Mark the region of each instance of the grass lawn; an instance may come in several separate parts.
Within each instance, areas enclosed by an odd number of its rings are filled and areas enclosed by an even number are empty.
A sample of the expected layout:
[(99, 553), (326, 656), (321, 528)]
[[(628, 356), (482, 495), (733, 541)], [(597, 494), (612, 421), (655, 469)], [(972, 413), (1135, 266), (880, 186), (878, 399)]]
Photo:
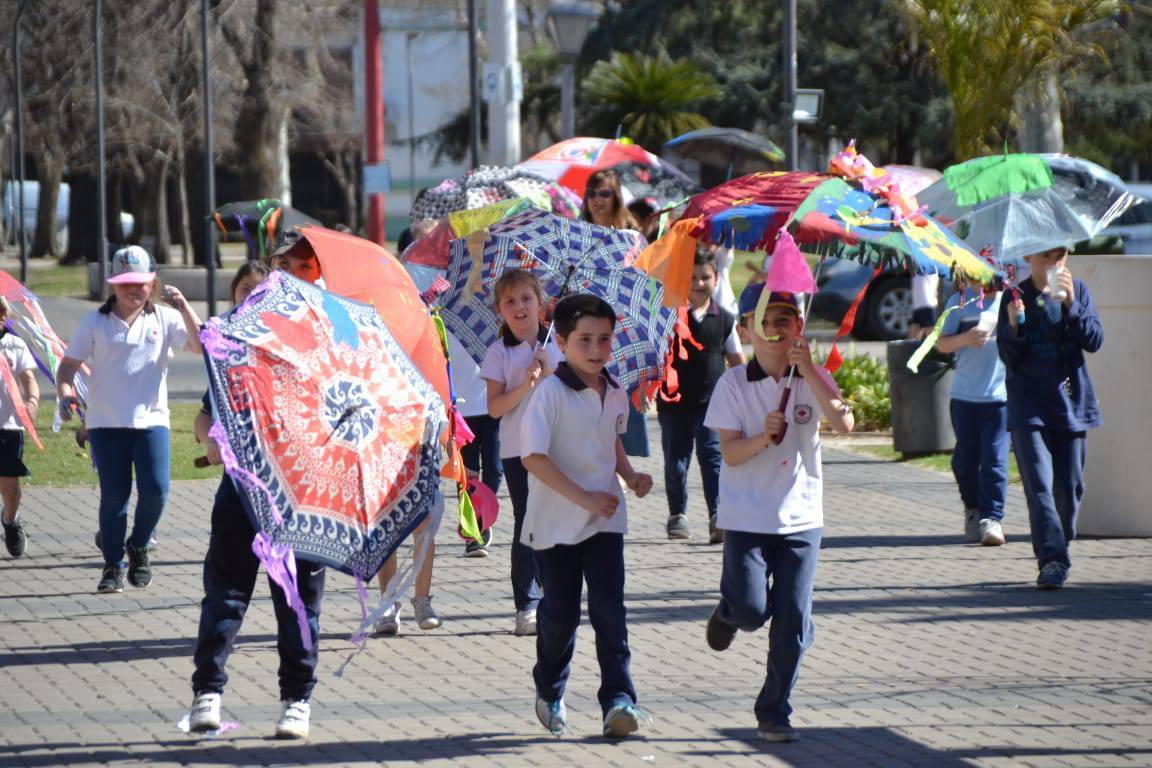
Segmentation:
[[(939, 471), (951, 474), (951, 452), (937, 453), (912, 457), (907, 457), (886, 445), (860, 445), (842, 444), (836, 446), (850, 450), (864, 452), (889, 461), (905, 463), (915, 466)], [(1020, 478), (1014, 455), (1009, 451), (1008, 479), (1009, 483), (1020, 483)]]
[[(27, 486), (40, 486), (96, 485), (97, 478), (87, 451), (78, 448), (75, 441), (75, 427), (73, 422), (67, 422), (58, 434), (51, 430), (53, 401), (49, 400), (38, 415), (36, 422), (37, 431), (44, 445), (44, 451), (38, 450), (30, 438), (26, 438), (24, 461), (33, 474), (24, 480)], [(175, 480), (198, 479), (218, 477), (221, 471), (219, 467), (202, 469), (193, 468), (193, 459), (204, 454), (203, 446), (196, 444), (192, 429), (194, 418), (200, 407), (199, 403), (170, 403), (172, 428), (171, 435), (171, 478)]]
[[(83, 265), (62, 266), (58, 264), (42, 265), (29, 262), (27, 287), (39, 296), (87, 297), (87, 266)], [(14, 278), (19, 279), (19, 267), (4, 269)]]

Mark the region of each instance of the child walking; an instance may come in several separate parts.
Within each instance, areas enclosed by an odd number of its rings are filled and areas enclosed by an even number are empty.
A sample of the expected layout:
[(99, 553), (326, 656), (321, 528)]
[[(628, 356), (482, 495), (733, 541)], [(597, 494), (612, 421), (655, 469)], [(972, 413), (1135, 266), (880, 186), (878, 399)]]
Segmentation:
[(995, 330), (1001, 299), (1001, 293), (983, 294), (979, 288), (967, 288), (961, 293), (955, 293), (946, 301), (945, 311), (962, 303), (961, 308), (949, 314), (944, 322), (942, 335), (935, 346), (944, 354), (955, 353), (955, 373), (950, 394), (950, 414), (956, 441), (951, 464), (965, 511), (964, 530), (967, 541), (980, 543), (985, 546), (999, 546), (1004, 544), (1003, 522), (1008, 473), (1007, 397), (1004, 383), (1005, 373), (995, 345)]
[(713, 298), (717, 281), (716, 254), (709, 249), (699, 249), (696, 254), (690, 288), (687, 321), (692, 336), (701, 348), (677, 338), (681, 353), (672, 356), (679, 383), (674, 402), (662, 397), (656, 398), (664, 458), (664, 474), (669, 513), (666, 529), (668, 539), (687, 539), (691, 536), (687, 520), (687, 477), (694, 445), (699, 464), (707, 511), (710, 544), (723, 542), (723, 531), (716, 526), (718, 485), (722, 459), (717, 434), (704, 424), (706, 409), (716, 383), (728, 366), (742, 365), (745, 361), (735, 330), (735, 316), (719, 305)]
[[(31, 474), (23, 462), (24, 428), (17, 414), (17, 407), (7, 386), (0, 386), (0, 499), (3, 503), (2, 524), (6, 549), (11, 557), (18, 558), (26, 554), (27, 536), (19, 511), (22, 495), (20, 479)], [(8, 302), (0, 297), (0, 354), (4, 358), (0, 363), (7, 366), (16, 382), (19, 395), (30, 418), (34, 420), (37, 413), (40, 394), (35, 374), (36, 363), (24, 341), (7, 331), (4, 325), (10, 310)]]
[(536, 690), (536, 713), (542, 725), (555, 735), (563, 734), (567, 724), (564, 695), (574, 651), (584, 582), (588, 584), (588, 614), (595, 633), (602, 682), (598, 692), (605, 737), (621, 738), (637, 730), (644, 716), (636, 707), (637, 695), (630, 676), (630, 654), (625, 620), (623, 535), (627, 531), (626, 508), (617, 476), (641, 498), (651, 489), (652, 477), (633, 471), (619, 437), (626, 428), (628, 405), (626, 392), (603, 370), (611, 357), (615, 312), (609, 304), (592, 295), (575, 295), (558, 302), (553, 325), (565, 361), (558, 365), (555, 375), (540, 383), (523, 416), (523, 465), (531, 472), (527, 511), (521, 538), (534, 552), (544, 595), (540, 603), (536, 664), (533, 671)]
[[(189, 729), (195, 733), (220, 729), (222, 695), (228, 680), (226, 665), (253, 594), (260, 564), (251, 547), (256, 532), (243, 506), (243, 501), (230, 476), (223, 476), (218, 487), (211, 515), (211, 533), (203, 570), (204, 593), (194, 658), (195, 669), (191, 680), (194, 697), (189, 716)], [(316, 682), (320, 614), (327, 570), (321, 565), (297, 558), (296, 564), (298, 589), (307, 613), (312, 649), (304, 648), (296, 615), (288, 605), (282, 590), (269, 576), (268, 582), (277, 623), (281, 712), (274, 731), (276, 738), (304, 738), (309, 734), (310, 697)], [(238, 271), (232, 283), (233, 305), (240, 305), (270, 270), (260, 262), (249, 262)], [(212, 424), (211, 404), (207, 392), (194, 426), (197, 441), (204, 444), (210, 464), (221, 464), (219, 449), (208, 433)]]
[(554, 371), (561, 357), (554, 344), (544, 345), (548, 330), (539, 323), (543, 294), (536, 276), (526, 270), (514, 269), (502, 274), (495, 284), (495, 302), (503, 322), (499, 339), (490, 346), (480, 369), (480, 376), (487, 381), (489, 416), (500, 421), (500, 455), (514, 516), (511, 564), (511, 579), (516, 612), (514, 631), (516, 635), (535, 635), (540, 591), (532, 550), (522, 542), (521, 534), (529, 492), (528, 477), (522, 461), (521, 423), (525, 407), (538, 385)]
[[(147, 587), (153, 578), (147, 545), (164, 511), (169, 484), (170, 422), (167, 398), (167, 374), (171, 352), (180, 348), (201, 353), (198, 316), (178, 289), (167, 286), (167, 299), (175, 310), (152, 303), (159, 286), (152, 257), (140, 246), (129, 246), (114, 252), (107, 281), (114, 294), (98, 309), (85, 316), (71, 338), (57, 374), (60, 414), (67, 421), (79, 405), (73, 381), (82, 364), (89, 362), (86, 426), (100, 486), (99, 523), (104, 566), (96, 591), (100, 593), (122, 592), (125, 575), (122, 559), (127, 551), (127, 581), (135, 587)], [(135, 473), (137, 502), (132, 530), (127, 539), (127, 506)]]
[(1002, 304), (997, 331), (998, 350), (1006, 369), (1007, 422), (1027, 501), (1033, 547), (1039, 568), (1037, 589), (1059, 589), (1066, 583), (1070, 568), (1069, 544), (1076, 537), (1076, 519), (1083, 494), (1087, 430), (1101, 425), (1101, 415), (1084, 355), (1099, 350), (1103, 342), (1103, 328), (1087, 286), (1067, 270), (1067, 248), (1061, 247), (1024, 257), (1031, 267), (1031, 275), (1020, 284), (1020, 297)]
[[(740, 630), (753, 632), (770, 621), (767, 675), (754, 707), (760, 737), (771, 742), (793, 741), (798, 737), (790, 722), (790, 695), (798, 675), (800, 660), (813, 639), (812, 591), (823, 526), (819, 421), (824, 417), (836, 432), (849, 432), (855, 423), (828, 371), (813, 364), (795, 296), (773, 292), (764, 297), (763, 322), (757, 327), (755, 317), (765, 284), (748, 285), (739, 299), (741, 341), (751, 344), (755, 355), (747, 365), (729, 369), (718, 381), (704, 423), (718, 432), (724, 461), (720, 476), (718, 525), (725, 530), (720, 601), (707, 622), (706, 641), (714, 651), (725, 651)], [(779, 405), (790, 364), (797, 367), (789, 401), (782, 412)]]

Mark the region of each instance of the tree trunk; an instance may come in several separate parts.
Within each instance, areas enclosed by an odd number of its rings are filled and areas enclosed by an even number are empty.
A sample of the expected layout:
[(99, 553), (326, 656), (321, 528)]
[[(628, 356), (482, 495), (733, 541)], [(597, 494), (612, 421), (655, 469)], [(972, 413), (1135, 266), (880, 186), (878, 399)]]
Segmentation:
[(1015, 107), (1018, 118), (1018, 137), (1019, 149), (1024, 152), (1055, 153), (1064, 151), (1063, 127), (1060, 109), (1060, 89), (1056, 73), (1050, 73), (1040, 77), (1017, 95)]
[(69, 246), (67, 255), (61, 262), (69, 264), (82, 264), (96, 261), (98, 232), (97, 195), (97, 180), (92, 174), (70, 176), (69, 182), (71, 189), (69, 209)]
[(50, 257), (57, 258), (61, 255), (57, 235), (57, 205), (60, 183), (64, 168), (63, 158), (51, 148), (46, 147), (44, 151), (36, 156), (36, 165), (40, 186), (36, 222), (29, 258)]
[(170, 264), (170, 253), (171, 235), (169, 226), (167, 206), (167, 183), (169, 162), (161, 153), (156, 153), (153, 158), (145, 167), (145, 198), (140, 208), (142, 221), (139, 228), (142, 238), (147, 238), (152, 246), (153, 257), (158, 264)]
[(176, 168), (177, 190), (180, 214), (180, 239), (182, 250), (182, 262), (184, 266), (192, 266), (193, 260), (192, 239), (190, 226), (191, 222), (187, 190), (187, 171), (186, 156), (182, 143), (176, 149)]

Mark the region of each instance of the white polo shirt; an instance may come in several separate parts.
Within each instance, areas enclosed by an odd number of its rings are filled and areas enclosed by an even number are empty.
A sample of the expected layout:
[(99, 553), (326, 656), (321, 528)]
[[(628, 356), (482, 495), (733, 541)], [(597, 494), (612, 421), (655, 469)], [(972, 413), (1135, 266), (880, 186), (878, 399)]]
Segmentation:
[[(480, 377), (485, 380), (504, 383), (506, 392), (518, 387), (524, 380), (526, 370), (533, 357), (537, 343), (542, 343), (547, 336), (547, 327), (541, 326), (536, 343), (520, 342), (510, 333), (503, 333), (499, 339), (489, 347), (480, 369)], [(500, 437), (501, 445), (500, 458), (521, 457), (521, 420), (525, 407), (539, 388), (538, 383), (535, 391), (531, 392), (512, 409), (501, 417)], [(563, 359), (553, 339), (545, 346), (552, 369)]]
[[(36, 363), (24, 341), (10, 332), (0, 331), (0, 351), (18, 382), (21, 373), (36, 369)], [(6, 387), (0, 381), (0, 430), (12, 430), (23, 431), (24, 427), (19, 419)]]
[[(789, 427), (780, 445), (768, 447), (739, 467), (722, 463), (719, 484), (717, 528), (755, 533), (786, 534), (821, 527), (823, 523), (822, 502), (821, 455), (818, 428), (823, 412), (804, 379), (796, 376), (784, 415)], [(748, 364), (729, 369), (720, 378), (713, 392), (705, 418), (705, 426), (714, 429), (736, 430), (743, 436), (762, 435), (765, 416), (778, 409), (781, 392), (787, 381), (786, 376), (778, 381), (765, 373), (754, 358)], [(838, 389), (827, 370), (817, 366), (818, 374), (838, 393)]]
[(130, 326), (113, 312), (103, 314), (96, 310), (84, 316), (70, 340), (64, 356), (90, 364), (91, 372), (88, 381), (86, 424), (88, 428), (144, 428), (170, 426), (166, 380), (169, 363), (174, 351), (185, 346), (188, 336), (181, 314), (170, 308), (153, 304), (154, 312), (141, 312)]
[(625, 496), (616, 473), (616, 440), (626, 430), (628, 414), (628, 394), (605, 373), (606, 391), (602, 402), (598, 393), (580, 380), (563, 362), (554, 374), (539, 384), (524, 413), (522, 423), (523, 455), (545, 454), (577, 485), (589, 491), (605, 491), (619, 497), (621, 503), (611, 518), (597, 516), (578, 506), (530, 474), (527, 507), (520, 541), (534, 550), (548, 549), (558, 544), (577, 544), (600, 532), (627, 533)]

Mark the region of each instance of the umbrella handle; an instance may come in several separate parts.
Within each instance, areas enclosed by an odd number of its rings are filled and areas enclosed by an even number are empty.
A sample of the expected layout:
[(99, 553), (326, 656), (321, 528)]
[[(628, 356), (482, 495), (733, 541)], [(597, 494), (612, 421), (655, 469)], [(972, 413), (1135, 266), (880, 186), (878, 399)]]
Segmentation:
[[(791, 390), (791, 386), (786, 385), (782, 391), (781, 396), (777, 410), (783, 412), (787, 405), (790, 397)], [(787, 432), (788, 425), (786, 420), (781, 429), (773, 438), (773, 445), (780, 445)]]

